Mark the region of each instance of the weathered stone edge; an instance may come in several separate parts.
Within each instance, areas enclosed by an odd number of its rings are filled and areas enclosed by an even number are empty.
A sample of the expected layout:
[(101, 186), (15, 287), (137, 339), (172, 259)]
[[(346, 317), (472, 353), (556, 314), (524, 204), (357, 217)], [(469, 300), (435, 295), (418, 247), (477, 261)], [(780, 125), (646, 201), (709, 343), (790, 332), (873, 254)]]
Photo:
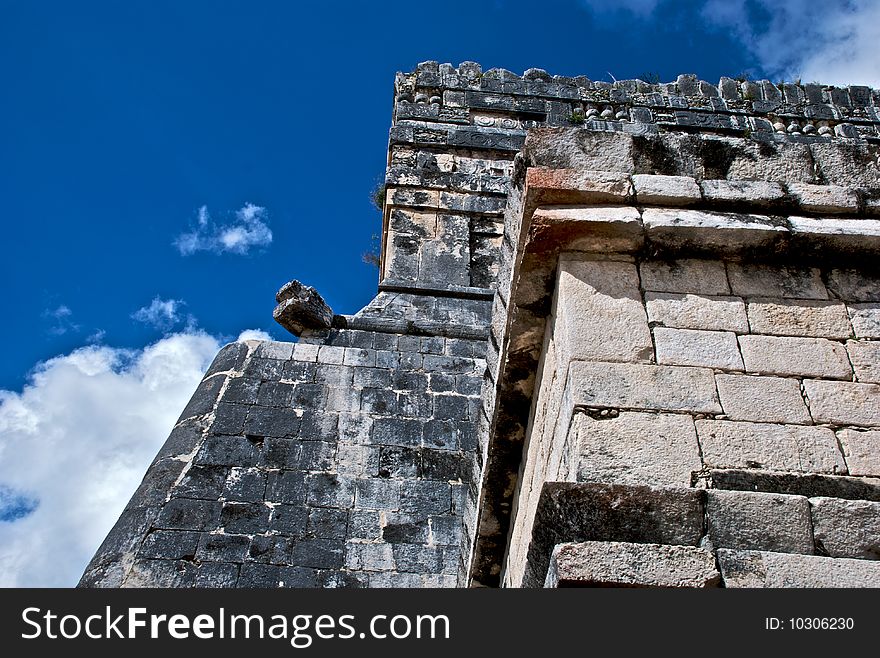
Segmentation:
[(117, 521), (87, 566), (77, 587), (121, 587), (134, 562), (136, 550), (170, 495), (174, 485), (181, 479), (201, 445), (212, 420), (215, 408), (229, 379), (243, 370), (258, 341), (229, 343), (219, 351), (180, 417)]

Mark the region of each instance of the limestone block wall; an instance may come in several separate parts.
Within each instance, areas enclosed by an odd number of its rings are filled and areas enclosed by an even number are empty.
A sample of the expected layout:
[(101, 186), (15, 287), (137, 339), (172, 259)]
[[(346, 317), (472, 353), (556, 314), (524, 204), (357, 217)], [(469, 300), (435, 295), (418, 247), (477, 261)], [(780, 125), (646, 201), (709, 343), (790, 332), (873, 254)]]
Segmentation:
[[(862, 440), (859, 461), (879, 448), (863, 441), (875, 436), (879, 389), (870, 365), (857, 366), (854, 354), (874, 351), (867, 316), (877, 312), (879, 227), (873, 205), (878, 183), (878, 168), (869, 163), (860, 173), (840, 171), (835, 182), (815, 177), (852, 146), (808, 144), (810, 155), (793, 156), (798, 142), (776, 141), (760, 158), (749, 155), (754, 143), (725, 137), (659, 135), (657, 149), (681, 149), (660, 171), (642, 167), (639, 142), (630, 136), (549, 130), (533, 132), (516, 170), (507, 210), (499, 289), (494, 301), (480, 429), (480, 446), (485, 458), (471, 576), (480, 583), (537, 586), (544, 584), (665, 584), (650, 574), (624, 573), (630, 557), (648, 552), (660, 560), (715, 561), (717, 573), (703, 580), (709, 584), (778, 583), (809, 585), (878, 583), (877, 543), (859, 528), (876, 528), (880, 490), (876, 472), (852, 465), (846, 436)], [(834, 533), (845, 552), (829, 550), (817, 515), (826, 498), (841, 512)], [(710, 141), (727, 143), (732, 154), (722, 180), (699, 156)], [(675, 529), (683, 499), (698, 521), (686, 534)], [(618, 558), (594, 561), (592, 541), (604, 543)], [(669, 545), (693, 546), (699, 553), (667, 551)], [(821, 560), (860, 561), (829, 565)]]
[[(548, 319), (513, 531), (508, 548), (505, 585), (523, 585), (539, 501), (545, 482), (594, 482), (671, 487), (714, 487), (720, 470), (735, 470), (742, 478), (757, 470), (793, 474), (822, 474), (829, 486), (841, 475), (880, 477), (876, 456), (880, 453), (880, 393), (875, 323), (880, 312), (880, 288), (871, 274), (857, 271), (688, 258), (674, 261), (565, 252), (560, 254), (552, 312)], [(827, 556), (880, 559), (880, 503), (829, 498), (710, 490), (707, 506), (710, 521), (706, 536), (714, 546), (814, 554), (814, 535)], [(823, 516), (832, 506), (838, 513), (829, 534), (823, 528)]]

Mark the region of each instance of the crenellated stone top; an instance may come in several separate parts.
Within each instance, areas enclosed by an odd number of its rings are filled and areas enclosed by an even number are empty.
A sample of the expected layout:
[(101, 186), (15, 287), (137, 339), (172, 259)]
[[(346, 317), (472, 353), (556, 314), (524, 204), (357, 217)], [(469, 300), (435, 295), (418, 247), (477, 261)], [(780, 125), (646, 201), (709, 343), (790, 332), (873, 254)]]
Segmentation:
[[(815, 83), (803, 84), (745, 80), (722, 77), (717, 85), (702, 81), (693, 75), (681, 75), (672, 83), (650, 83), (638, 79), (609, 82), (591, 80), (585, 77), (554, 76), (541, 69), (529, 69), (521, 76), (499, 67), (483, 71), (479, 64), (465, 61), (456, 67), (431, 61), (419, 64), (414, 72), (396, 74), (395, 120), (399, 130), (401, 120), (422, 121), (521, 131), (540, 125), (575, 125), (596, 130), (610, 130), (646, 134), (672, 130), (720, 132), (741, 135), (778, 135), (795, 141), (840, 138), (880, 141), (880, 91), (864, 86), (833, 87)], [(449, 145), (481, 147), (488, 138), (455, 132), (444, 143)], [(517, 140), (497, 144), (501, 150), (518, 150)]]

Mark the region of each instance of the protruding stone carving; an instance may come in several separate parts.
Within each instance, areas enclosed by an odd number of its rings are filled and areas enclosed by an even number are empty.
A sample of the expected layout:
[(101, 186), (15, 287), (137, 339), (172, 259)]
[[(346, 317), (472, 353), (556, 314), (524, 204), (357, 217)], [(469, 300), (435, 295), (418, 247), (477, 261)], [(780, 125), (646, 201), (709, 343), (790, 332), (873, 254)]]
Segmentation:
[(331, 327), (334, 315), (332, 310), (314, 288), (307, 286), (296, 280), (292, 280), (284, 285), (275, 296), (278, 304), (273, 312), (273, 318), (286, 329), (297, 337), (306, 329), (326, 329)]

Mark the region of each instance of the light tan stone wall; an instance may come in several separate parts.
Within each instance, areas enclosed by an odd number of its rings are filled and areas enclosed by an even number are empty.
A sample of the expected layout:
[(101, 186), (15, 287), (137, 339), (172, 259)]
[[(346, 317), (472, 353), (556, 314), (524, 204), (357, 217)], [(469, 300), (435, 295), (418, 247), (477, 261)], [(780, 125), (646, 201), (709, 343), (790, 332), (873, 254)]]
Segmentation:
[(538, 497), (545, 481), (602, 482), (683, 487), (704, 486), (709, 469), (744, 469), (880, 477), (880, 282), (862, 271), (694, 259), (671, 261), (643, 260), (624, 255), (599, 256), (568, 252), (560, 254), (552, 312), (547, 322), (543, 354), (537, 382), (504, 577), (506, 586), (520, 585)]

